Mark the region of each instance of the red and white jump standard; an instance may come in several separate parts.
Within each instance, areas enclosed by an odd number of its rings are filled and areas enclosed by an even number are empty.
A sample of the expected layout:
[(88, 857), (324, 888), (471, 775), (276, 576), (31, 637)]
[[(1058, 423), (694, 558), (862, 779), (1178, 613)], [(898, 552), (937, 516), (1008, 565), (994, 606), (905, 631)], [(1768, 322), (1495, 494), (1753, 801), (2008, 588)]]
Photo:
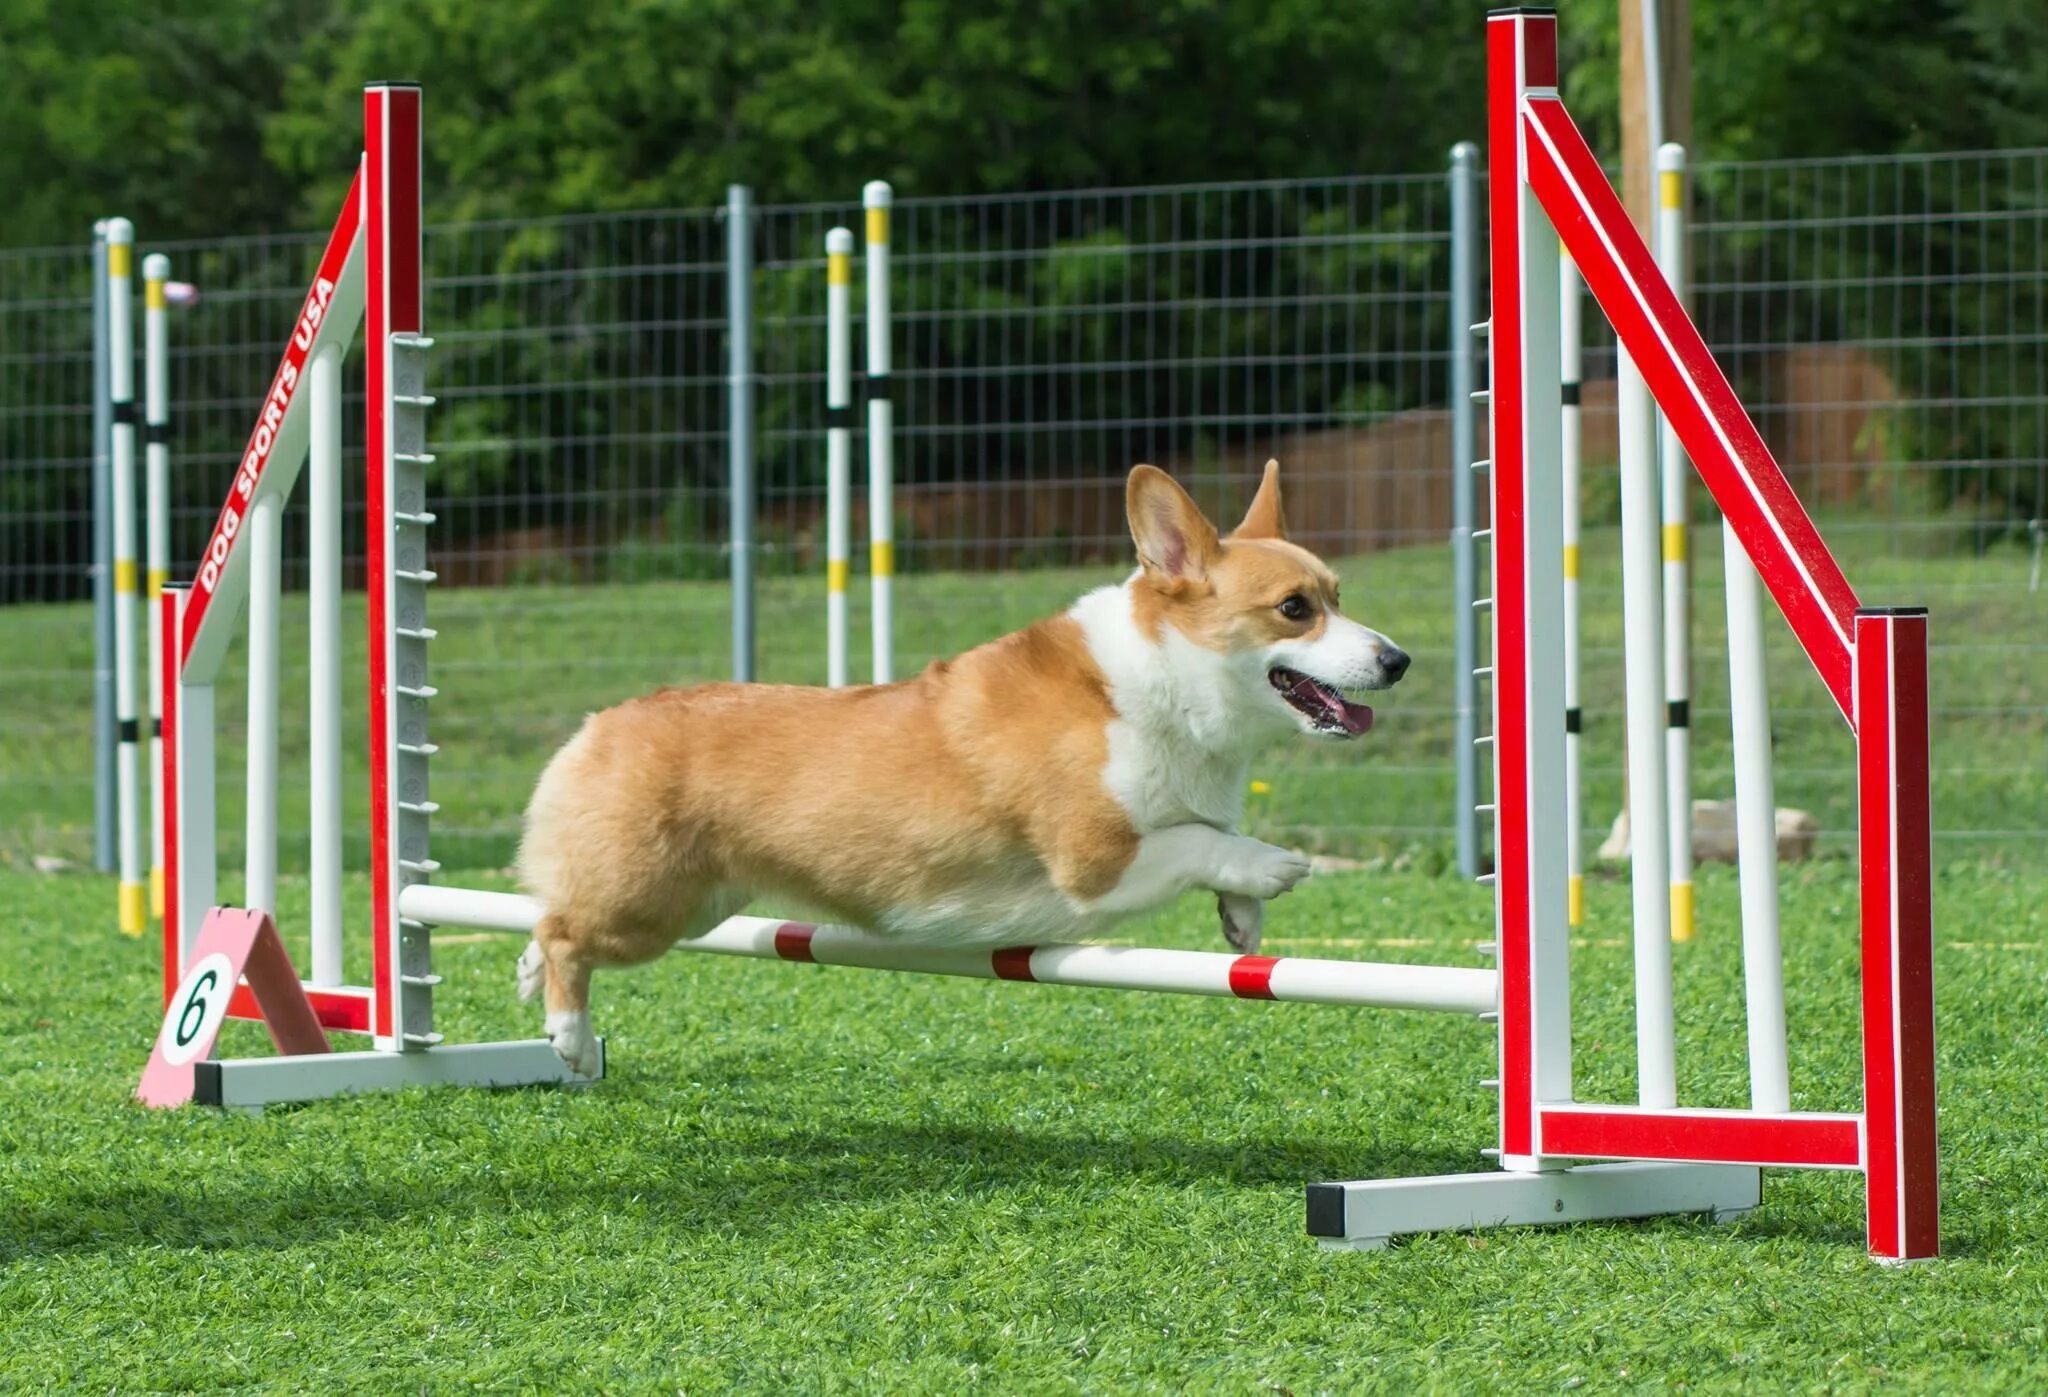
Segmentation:
[[(165, 994), (174, 987), (216, 895), (215, 686), (237, 617), (249, 607), (250, 718), (247, 901), (275, 917), (277, 617), (280, 601), (279, 516), (311, 451), (310, 526), (313, 971), (305, 990), (323, 1027), (372, 1035), (371, 1051), (199, 1063), (196, 1100), (242, 1107), (417, 1083), (513, 1084), (578, 1080), (544, 1040), (444, 1046), (433, 1026), (433, 976), (426, 927), (397, 913), (399, 892), (434, 871), (428, 852), (427, 701), (425, 590), (434, 575), (426, 568), (425, 417), (421, 220), (421, 94), (412, 84), (380, 83), (365, 88), (365, 149), (193, 582), (164, 589), (158, 618), (167, 657), (162, 690), (167, 882), (164, 933)], [(370, 985), (344, 985), (340, 903), (340, 555), (341, 361), (367, 312), (366, 434), (372, 864)], [(246, 984), (233, 996), (232, 1017), (260, 1015)]]
[[(1378, 1244), (1390, 1234), (1432, 1228), (1707, 1210), (1735, 1213), (1757, 1204), (1759, 1165), (1861, 1170), (1867, 1177), (1869, 1251), (1894, 1262), (1938, 1253), (1925, 611), (1863, 609), (1658, 268), (1558, 97), (1555, 12), (1523, 7), (1489, 17), (1492, 448), (1501, 1131), (1500, 1173), (1313, 1186), (1309, 1230), (1333, 1243)], [(1558, 280), (1560, 238), (1855, 735), (1861, 862), (1864, 1102), (1860, 1113), (1679, 1109), (1663, 1103), (1602, 1106), (1572, 1098), (1561, 686), (1555, 663), (1561, 633)], [(1637, 982), (1637, 1016), (1670, 1021), (1668, 959), (1660, 983)], [(1668, 1043), (1639, 1042), (1645, 1079)], [(1570, 1167), (1575, 1159), (1629, 1162)]]

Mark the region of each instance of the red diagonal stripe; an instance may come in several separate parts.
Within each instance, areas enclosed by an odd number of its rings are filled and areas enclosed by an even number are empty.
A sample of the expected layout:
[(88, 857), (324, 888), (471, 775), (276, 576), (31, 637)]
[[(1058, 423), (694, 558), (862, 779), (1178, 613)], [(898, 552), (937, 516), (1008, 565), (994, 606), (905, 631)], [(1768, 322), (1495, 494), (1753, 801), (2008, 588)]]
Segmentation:
[(777, 955), (784, 960), (811, 963), (815, 962), (812, 945), (815, 928), (806, 924), (784, 923), (776, 928), (774, 935), (774, 947)]

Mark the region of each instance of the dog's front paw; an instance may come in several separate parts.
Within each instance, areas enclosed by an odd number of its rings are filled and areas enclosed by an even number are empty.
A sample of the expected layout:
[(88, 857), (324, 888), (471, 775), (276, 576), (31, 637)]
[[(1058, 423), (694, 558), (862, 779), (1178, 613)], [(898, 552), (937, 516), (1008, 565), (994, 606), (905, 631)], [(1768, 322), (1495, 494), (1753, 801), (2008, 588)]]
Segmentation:
[(1262, 938), (1264, 902), (1257, 899), (1229, 893), (1218, 894), (1218, 908), (1223, 936), (1229, 945), (1240, 953), (1251, 954), (1257, 951)]
[(1247, 840), (1248, 850), (1230, 859), (1218, 873), (1217, 891), (1265, 901), (1289, 891), (1309, 875), (1312, 864), (1307, 856), (1296, 852)]
[(558, 1055), (579, 1076), (596, 1077), (601, 1065), (600, 1048), (587, 1011), (551, 1012), (546, 1017), (545, 1029), (551, 1045)]

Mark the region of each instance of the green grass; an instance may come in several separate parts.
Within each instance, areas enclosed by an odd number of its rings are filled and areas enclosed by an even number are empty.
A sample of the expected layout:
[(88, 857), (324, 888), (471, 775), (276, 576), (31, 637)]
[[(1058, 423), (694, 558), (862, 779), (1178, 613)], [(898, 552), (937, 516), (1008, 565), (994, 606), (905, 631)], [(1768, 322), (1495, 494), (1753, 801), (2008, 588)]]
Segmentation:
[[(544, 759), (586, 713), (664, 683), (696, 682), (728, 673), (728, 592), (720, 583), (657, 583), (445, 591), (433, 598), (434, 735), (445, 751), (435, 768), (436, 853), (445, 863), (507, 863), (521, 809)], [(2039, 643), (2045, 598), (2027, 593), (2024, 550), (1905, 556), (1890, 529), (1855, 515), (1822, 523), (1865, 601), (1932, 605), (1935, 828), (1943, 857), (2039, 857), (2048, 814), (2048, 652)], [(1395, 636), (1418, 657), (1407, 681), (1379, 703), (1375, 734), (1357, 744), (1279, 749), (1254, 772), (1271, 790), (1253, 799), (1249, 817), (1256, 831), (1315, 849), (1364, 855), (1405, 853), (1431, 867), (1444, 862), (1452, 811), (1450, 579), (1447, 550), (1431, 545), (1342, 560), (1348, 609)], [(0, 652), (15, 657), (0, 679), (0, 866), (48, 853), (81, 860), (90, 852), (89, 631), (82, 606), (0, 609)], [(1057, 610), (1118, 569), (1051, 569), (1009, 574), (918, 573), (901, 579), (898, 668), (903, 673)], [(1779, 801), (1814, 810), (1832, 847), (1847, 848), (1854, 827), (1851, 745), (1846, 729), (1781, 621), (1769, 625)], [(1614, 531), (1590, 530), (1584, 566), (1587, 817), (1600, 834), (1621, 800), (1620, 621)], [(1718, 526), (1695, 529), (1699, 570), (1695, 640), (1696, 794), (1731, 794)], [(795, 682), (823, 682), (823, 589), (816, 579), (766, 578), (760, 583), (762, 677)], [(285, 673), (283, 726), (285, 866), (303, 864), (306, 742), (303, 667)], [(237, 746), (245, 699), (232, 669), (220, 689), (224, 858), (239, 860), (241, 785)], [(305, 609), (296, 595), (285, 605), (285, 656), (303, 666)], [(363, 673), (361, 598), (349, 598), (347, 673)], [(865, 599), (856, 588), (853, 672), (867, 673)], [(359, 765), (348, 777), (354, 829), (366, 826), (367, 781)], [(362, 700), (353, 683), (347, 697), (348, 732), (362, 731)], [(349, 760), (363, 761), (363, 743), (349, 743)]]
[[(1380, 1254), (1324, 1254), (1301, 1234), (1303, 1181), (1475, 1169), (1490, 1138), (1492, 1041), (1482, 1026), (1445, 1017), (1051, 989), (681, 956), (599, 980), (595, 1004), (614, 1074), (592, 1090), (408, 1093), (242, 1115), (145, 1112), (128, 1100), (153, 1032), (159, 979), (151, 947), (107, 933), (108, 881), (0, 873), (0, 1388), (322, 1390), (898, 1390), (1551, 1391), (1575, 1388), (2037, 1390), (2048, 1384), (2048, 1218), (2039, 1103), (2048, 1098), (2048, 873), (1950, 859), (1937, 878), (1945, 1261), (1892, 1271), (1862, 1258), (1860, 1182), (1852, 1175), (1772, 1173), (1762, 1211), (1728, 1226), (1690, 1220), (1421, 1237)], [(1383, 870), (1321, 877), (1274, 906), (1268, 932), (1280, 952), (1475, 964), (1491, 918), (1484, 893), (1446, 878)], [(1832, 857), (1787, 870), (1784, 900), (1796, 1106), (1855, 1106), (1854, 872)], [(1744, 1094), (1732, 876), (1704, 870), (1699, 940), (1677, 949), (1683, 1099), (1737, 1105)], [(1625, 884), (1599, 879), (1575, 965), (1580, 1093), (1627, 1100), (1633, 1077)], [(443, 1026), (455, 1038), (532, 1034), (537, 1016), (511, 999), (513, 937), (444, 938)], [(1192, 898), (1128, 934), (1158, 944), (1216, 947), (1210, 909)], [(302, 926), (303, 880), (286, 879), (284, 921)], [(235, 1026), (229, 1052), (263, 1051), (257, 1029)]]

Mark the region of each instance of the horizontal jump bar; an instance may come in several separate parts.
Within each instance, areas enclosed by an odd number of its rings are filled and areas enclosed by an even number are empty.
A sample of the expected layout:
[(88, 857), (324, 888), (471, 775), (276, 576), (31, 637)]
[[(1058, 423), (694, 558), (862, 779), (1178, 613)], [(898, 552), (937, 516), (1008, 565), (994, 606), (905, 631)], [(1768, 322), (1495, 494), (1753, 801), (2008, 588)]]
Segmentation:
[[(1074, 944), (1000, 948), (937, 947), (896, 941), (852, 928), (820, 926), (743, 916), (730, 918), (700, 937), (677, 942), (677, 949), (735, 956), (1037, 983), (1299, 1002), (1490, 1015), (1496, 1008), (1496, 975), (1491, 970)], [(540, 903), (531, 897), (421, 884), (405, 888), (399, 896), (400, 915), (423, 923), (530, 932), (542, 914)]]
[[(358, 987), (316, 987), (307, 985), (306, 992), (317, 1019), (323, 1027), (332, 1030), (362, 1033), (370, 1033), (372, 990)], [(232, 1019), (262, 1022), (265, 1016), (247, 984), (238, 984), (231, 998), (227, 1016)]]

